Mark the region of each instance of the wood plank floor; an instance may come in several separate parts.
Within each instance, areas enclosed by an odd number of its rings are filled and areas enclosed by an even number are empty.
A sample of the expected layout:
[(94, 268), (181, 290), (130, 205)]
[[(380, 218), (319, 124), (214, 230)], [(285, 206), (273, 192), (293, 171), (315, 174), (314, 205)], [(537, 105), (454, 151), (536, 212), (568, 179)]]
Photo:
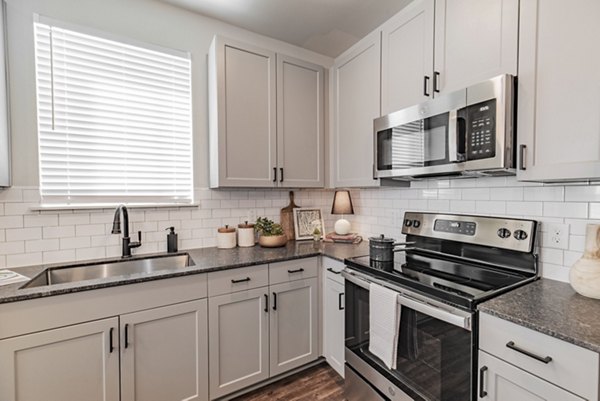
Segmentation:
[(291, 376), (272, 384), (237, 398), (233, 401), (345, 401), (343, 394), (343, 379), (332, 369), (326, 364), (322, 364)]

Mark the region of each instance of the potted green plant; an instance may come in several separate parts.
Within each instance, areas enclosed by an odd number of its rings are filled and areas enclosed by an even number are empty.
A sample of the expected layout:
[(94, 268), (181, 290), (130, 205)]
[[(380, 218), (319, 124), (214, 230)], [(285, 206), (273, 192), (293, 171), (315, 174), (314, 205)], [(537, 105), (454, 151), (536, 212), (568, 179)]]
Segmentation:
[(312, 234), (313, 236), (313, 240), (316, 242), (320, 241), (321, 237), (321, 232), (319, 228), (315, 227), (315, 228)]
[(259, 217), (256, 222), (255, 226), (255, 230), (259, 235), (259, 244), (263, 247), (279, 247), (284, 246), (287, 242), (287, 238), (285, 234), (281, 225), (265, 217)]

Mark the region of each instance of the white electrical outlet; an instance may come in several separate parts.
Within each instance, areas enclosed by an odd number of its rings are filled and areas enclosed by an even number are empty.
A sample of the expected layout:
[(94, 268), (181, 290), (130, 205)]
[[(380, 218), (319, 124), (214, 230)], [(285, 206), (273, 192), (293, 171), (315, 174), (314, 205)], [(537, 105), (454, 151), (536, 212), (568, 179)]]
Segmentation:
[(568, 249), (569, 245), (569, 224), (564, 224), (551, 223), (547, 225), (544, 234), (545, 238), (544, 245), (553, 248), (564, 249)]

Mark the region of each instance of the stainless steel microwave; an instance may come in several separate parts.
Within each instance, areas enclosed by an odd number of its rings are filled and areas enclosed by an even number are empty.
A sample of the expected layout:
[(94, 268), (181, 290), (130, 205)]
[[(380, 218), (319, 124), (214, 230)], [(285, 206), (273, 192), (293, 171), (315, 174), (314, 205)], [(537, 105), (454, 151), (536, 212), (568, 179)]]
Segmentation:
[(515, 78), (510, 75), (502, 75), (467, 88), (446, 94), (421, 104), (398, 111), (374, 120), (374, 177), (408, 180), (423, 177), (455, 175), (481, 176), (490, 175), (513, 175), (515, 171), (515, 133), (514, 126), (515, 104)]

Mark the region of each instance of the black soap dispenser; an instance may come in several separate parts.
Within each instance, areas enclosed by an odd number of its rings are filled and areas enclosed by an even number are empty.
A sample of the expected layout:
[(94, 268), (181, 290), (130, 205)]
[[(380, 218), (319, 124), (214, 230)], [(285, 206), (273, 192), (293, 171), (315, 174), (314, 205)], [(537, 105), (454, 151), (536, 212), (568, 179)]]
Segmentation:
[(170, 230), (169, 234), (167, 236), (167, 252), (170, 253), (174, 253), (178, 251), (178, 236), (175, 232), (175, 228), (174, 227), (170, 227), (165, 230)]

